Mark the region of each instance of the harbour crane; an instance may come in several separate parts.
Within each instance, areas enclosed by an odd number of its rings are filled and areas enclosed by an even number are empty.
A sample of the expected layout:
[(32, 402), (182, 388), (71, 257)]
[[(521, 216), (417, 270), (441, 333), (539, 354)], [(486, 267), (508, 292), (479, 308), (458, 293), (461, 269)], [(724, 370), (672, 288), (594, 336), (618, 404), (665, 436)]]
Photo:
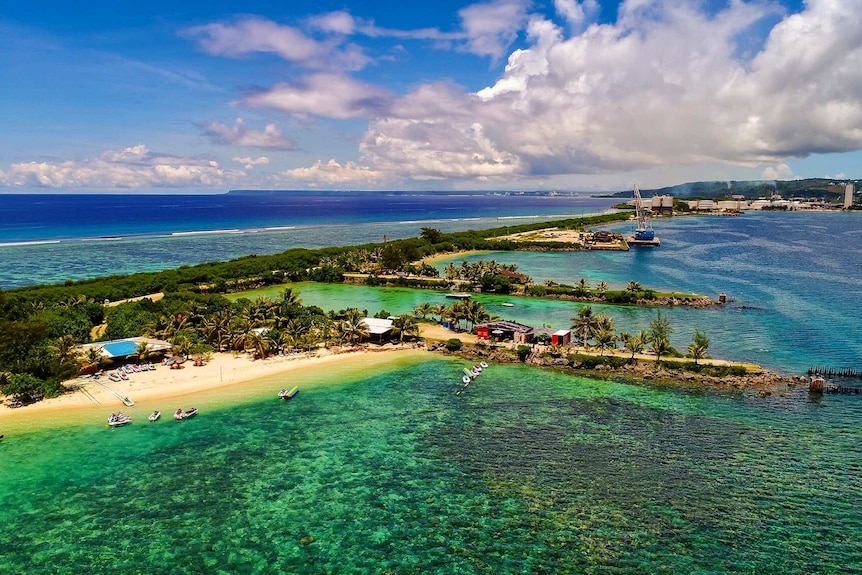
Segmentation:
[(660, 245), (660, 240), (655, 236), (655, 232), (649, 224), (647, 215), (643, 205), (643, 201), (637, 184), (634, 184), (634, 199), (637, 223), (637, 228), (632, 236), (627, 239), (628, 243), (637, 246), (656, 246)]

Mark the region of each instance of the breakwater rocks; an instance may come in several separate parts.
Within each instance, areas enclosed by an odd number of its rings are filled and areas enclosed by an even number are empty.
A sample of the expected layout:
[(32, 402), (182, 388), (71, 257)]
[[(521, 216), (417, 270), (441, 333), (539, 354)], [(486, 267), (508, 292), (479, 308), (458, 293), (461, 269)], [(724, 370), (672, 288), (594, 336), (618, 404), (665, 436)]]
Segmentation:
[(631, 301), (623, 302), (611, 301), (605, 297), (592, 295), (590, 296), (579, 296), (568, 294), (548, 294), (540, 296), (528, 295), (525, 297), (535, 297), (543, 299), (550, 299), (565, 300), (586, 303), (617, 305), (624, 305), (646, 307), (668, 307), (681, 306), (699, 308), (707, 308), (720, 305), (720, 302), (713, 300), (707, 296), (691, 297), (665, 297), (641, 298)]
[(457, 352), (449, 352), (444, 342), (427, 342), (428, 350), (456, 355), (472, 362), (521, 363), (532, 366), (557, 369), (594, 378), (622, 380), (626, 382), (681, 386), (700, 388), (747, 390), (758, 393), (762, 397), (775, 393), (780, 394), (799, 385), (806, 386), (808, 379), (803, 376), (787, 376), (760, 369), (748, 369), (740, 364), (710, 366), (702, 364), (696, 367), (693, 363), (681, 365), (672, 358), (659, 362), (616, 356), (602, 356), (580, 353), (574, 349), (567, 353), (561, 353), (541, 346), (516, 348), (499, 346), (465, 345)]

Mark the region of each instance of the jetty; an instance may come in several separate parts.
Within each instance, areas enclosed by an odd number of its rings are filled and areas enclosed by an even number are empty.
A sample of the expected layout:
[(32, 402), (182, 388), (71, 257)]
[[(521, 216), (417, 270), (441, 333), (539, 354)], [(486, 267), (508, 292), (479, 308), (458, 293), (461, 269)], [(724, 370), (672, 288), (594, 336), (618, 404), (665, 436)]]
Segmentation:
[(827, 393), (858, 395), (862, 395), (862, 372), (854, 369), (846, 368), (818, 367), (812, 367), (807, 371), (809, 382), (809, 392), (818, 394)]

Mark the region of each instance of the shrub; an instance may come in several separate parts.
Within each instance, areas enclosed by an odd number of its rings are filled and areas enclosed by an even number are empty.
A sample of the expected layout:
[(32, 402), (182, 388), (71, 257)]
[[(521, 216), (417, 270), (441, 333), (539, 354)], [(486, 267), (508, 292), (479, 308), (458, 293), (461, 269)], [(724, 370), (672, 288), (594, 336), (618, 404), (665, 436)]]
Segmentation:
[(600, 365), (606, 365), (616, 369), (624, 366), (628, 362), (628, 358), (612, 356), (596, 356), (577, 353), (567, 355), (567, 359), (570, 365), (578, 363), (585, 369), (594, 369)]
[(446, 341), (445, 345), (448, 351), (452, 352), (460, 350), (462, 347), (462, 340), (455, 338), (451, 338)]

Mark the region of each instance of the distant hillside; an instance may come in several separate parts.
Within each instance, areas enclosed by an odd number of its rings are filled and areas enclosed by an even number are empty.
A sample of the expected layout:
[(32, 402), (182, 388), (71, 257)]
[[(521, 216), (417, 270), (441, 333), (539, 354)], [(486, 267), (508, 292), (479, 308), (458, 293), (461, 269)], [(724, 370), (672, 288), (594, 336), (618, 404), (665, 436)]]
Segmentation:
[[(841, 181), (816, 178), (781, 181), (734, 181), (694, 182), (656, 189), (641, 190), (641, 196), (646, 197), (651, 197), (655, 195), (669, 195), (680, 198), (699, 198), (710, 199), (728, 197), (739, 194), (747, 199), (756, 199), (762, 197), (768, 197), (777, 194), (785, 198), (796, 197), (824, 197), (827, 201), (843, 198), (845, 181)], [(614, 193), (612, 197), (628, 198), (632, 196), (632, 191)]]

